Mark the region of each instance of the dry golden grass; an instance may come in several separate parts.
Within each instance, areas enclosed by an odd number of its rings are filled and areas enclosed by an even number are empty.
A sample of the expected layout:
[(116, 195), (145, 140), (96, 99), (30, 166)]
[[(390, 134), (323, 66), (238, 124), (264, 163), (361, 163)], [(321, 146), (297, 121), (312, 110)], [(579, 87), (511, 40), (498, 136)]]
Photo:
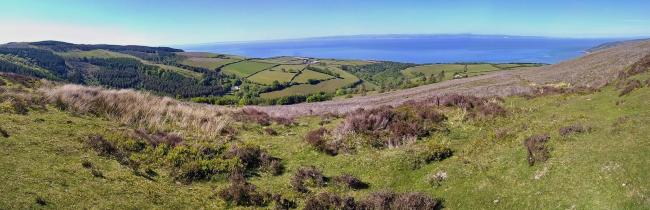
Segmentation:
[(93, 114), (115, 120), (128, 125), (149, 128), (159, 130), (172, 130), (192, 136), (202, 136), (213, 137), (219, 135), (232, 121), (227, 108), (180, 102), (167, 97), (160, 97), (145, 93), (132, 90), (110, 90), (101, 88), (76, 85), (65, 85), (44, 88), (40, 89), (49, 101), (62, 108), (81, 114)]

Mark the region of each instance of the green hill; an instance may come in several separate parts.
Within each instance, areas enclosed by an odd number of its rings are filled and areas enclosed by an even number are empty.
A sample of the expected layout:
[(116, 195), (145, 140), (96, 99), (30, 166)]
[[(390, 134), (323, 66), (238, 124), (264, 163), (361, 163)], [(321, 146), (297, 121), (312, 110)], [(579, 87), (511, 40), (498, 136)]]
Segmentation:
[(134, 91), (121, 91), (48, 82), (10, 73), (0, 73), (0, 147), (4, 148), (0, 159), (1, 181), (0, 209), (49, 208), (173, 209), (278, 208), (361, 208), (423, 209), (444, 207), (450, 209), (645, 209), (649, 206), (650, 137), (650, 57), (645, 56), (623, 70), (609, 84), (598, 89), (550, 84), (538, 84), (526, 94), (500, 98), (483, 98), (454, 94), (440, 95), (391, 107), (387, 106), (341, 114), (329, 114), (291, 118), (270, 116), (253, 108), (235, 109), (194, 104)]

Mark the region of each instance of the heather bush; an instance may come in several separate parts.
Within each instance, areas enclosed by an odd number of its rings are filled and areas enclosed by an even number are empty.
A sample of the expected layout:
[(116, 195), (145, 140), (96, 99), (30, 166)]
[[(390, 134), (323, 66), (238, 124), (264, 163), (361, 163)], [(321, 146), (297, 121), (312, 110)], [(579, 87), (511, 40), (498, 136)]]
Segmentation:
[(162, 144), (174, 147), (182, 143), (184, 141), (183, 140), (180, 136), (176, 134), (163, 132), (159, 131), (151, 133), (150, 133), (143, 129), (138, 129), (133, 132), (134, 137), (145, 140), (147, 143), (155, 148)]
[(327, 185), (329, 178), (323, 175), (322, 171), (313, 166), (305, 166), (300, 168), (299, 168), (293, 176), (290, 183), (292, 188), (296, 191), (305, 193), (310, 191), (307, 187), (323, 187)]
[(440, 208), (440, 202), (424, 194), (415, 192), (411, 192), (409, 193), (405, 193), (398, 196), (391, 205), (391, 209), (398, 209), (419, 210), (429, 210), (436, 209)]
[(643, 84), (638, 80), (633, 79), (625, 82), (622, 89), (619, 94), (619, 97), (624, 96), (628, 94), (634, 90), (643, 87)]
[(528, 162), (531, 167), (536, 163), (546, 161), (550, 156), (548, 148), (547, 149), (546, 144), (551, 137), (547, 134), (543, 134), (539, 135), (535, 135), (527, 138), (524, 142), (524, 146), (526, 147), (528, 155)]
[(277, 131), (271, 128), (267, 127), (263, 129), (264, 133), (264, 134), (274, 136), (278, 135)]
[(429, 135), (432, 132), (443, 130), (442, 123), (448, 118), (430, 106), (417, 106), (412, 104), (409, 104), (394, 108), (389, 106), (384, 106), (374, 109), (368, 110), (360, 109), (353, 113), (347, 115), (344, 122), (340, 126), (336, 128), (334, 136), (338, 139), (344, 139), (354, 135), (361, 135), (368, 140), (364, 143), (370, 146), (376, 148), (397, 147), (406, 144), (413, 143), (417, 138)]
[(394, 209), (405, 210), (427, 210), (438, 209), (443, 208), (440, 201), (429, 196), (418, 192), (413, 192), (398, 194), (388, 191), (381, 191), (379, 192), (375, 192), (366, 197), (357, 203), (357, 209), (388, 210)]
[(298, 208), (296, 202), (293, 201), (282, 197), (280, 194), (275, 194), (270, 198), (273, 200), (274, 204), (274, 209), (277, 210), (285, 210)]
[(318, 150), (330, 155), (336, 155), (338, 154), (338, 150), (337, 145), (334, 144), (329, 141), (326, 137), (326, 136), (329, 132), (328, 130), (322, 127), (321, 128), (314, 130), (311, 131), (306, 134), (305, 138), (306, 142)]
[(44, 206), (48, 204), (46, 200), (42, 197), (38, 196), (35, 199), (35, 203), (41, 206)]
[(86, 160), (83, 160), (82, 163), (82, 167), (85, 167), (83, 168), (89, 169), (93, 167), (93, 165), (90, 161)]
[(529, 99), (544, 96), (554, 95), (559, 94), (587, 94), (599, 91), (597, 88), (591, 87), (582, 86), (564, 87), (559, 87), (547, 85), (537, 87), (526, 93), (519, 95)]
[(356, 203), (352, 197), (341, 198), (340, 196), (330, 192), (323, 192), (313, 196), (309, 197), (305, 203), (304, 210), (326, 210), (331, 209), (352, 210), (356, 209)]
[(362, 181), (358, 178), (349, 174), (342, 174), (342, 175), (334, 177), (333, 180), (336, 183), (346, 187), (347, 188), (358, 190), (359, 189), (366, 189), (370, 186), (368, 184)]
[(559, 130), (558, 131), (561, 136), (566, 136), (574, 134), (579, 133), (587, 132), (591, 130), (591, 128), (578, 124), (573, 125), (559, 128)]
[(635, 75), (640, 74), (646, 72), (650, 69), (650, 55), (647, 55), (633, 64), (625, 70), (620, 72), (619, 71), (618, 79), (623, 80)]
[(106, 140), (103, 136), (97, 135), (93, 135), (95, 136), (89, 136), (87, 139), (86, 143), (89, 147), (95, 151), (101, 156), (110, 157), (114, 157), (120, 159), (124, 157), (124, 155), (117, 147), (113, 142)]
[(392, 205), (395, 200), (397, 196), (394, 192), (386, 191), (380, 191), (378, 192), (374, 192), (370, 194), (370, 195), (359, 201), (358, 205), (359, 209), (363, 209), (384, 210), (390, 210)]
[(231, 182), (229, 186), (219, 191), (218, 194), (219, 197), (227, 202), (232, 205), (241, 206), (266, 206), (270, 201), (271, 195), (265, 192), (259, 192), (256, 186), (245, 181), (240, 179), (231, 179)]
[(104, 178), (104, 176), (102, 172), (96, 169), (91, 169), (91, 174), (95, 177), (100, 178)]
[(5, 138), (6, 138), (10, 137), (9, 133), (4, 129), (1, 127), (0, 128), (0, 136), (1, 136)]
[(440, 161), (452, 156), (454, 152), (449, 148), (442, 145), (436, 144), (427, 144), (427, 145), (420, 147), (410, 149), (407, 151), (408, 159), (413, 169), (419, 168), (423, 165), (428, 164), (434, 161)]
[(234, 118), (239, 121), (250, 122), (256, 123), (265, 126), (271, 125), (272, 122), (282, 125), (289, 126), (295, 124), (295, 122), (292, 118), (280, 117), (273, 117), (266, 113), (253, 108), (244, 108), (239, 111), (234, 113)]
[(279, 175), (283, 173), (284, 169), (280, 159), (272, 156), (267, 153), (261, 149), (257, 146), (251, 145), (233, 145), (225, 154), (225, 158), (235, 158), (239, 159), (242, 165), (246, 172), (253, 173), (258, 169), (260, 169), (263, 171), (271, 173), (273, 175)]

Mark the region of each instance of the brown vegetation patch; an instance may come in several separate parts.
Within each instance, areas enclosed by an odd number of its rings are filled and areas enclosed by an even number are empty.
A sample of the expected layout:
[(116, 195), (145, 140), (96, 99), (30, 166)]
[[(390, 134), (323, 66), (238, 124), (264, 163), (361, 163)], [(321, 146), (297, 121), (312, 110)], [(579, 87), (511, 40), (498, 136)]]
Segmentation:
[(0, 136), (1, 136), (5, 138), (6, 138), (10, 137), (9, 133), (4, 129), (1, 127), (0, 128)]
[(619, 94), (619, 97), (624, 96), (628, 94), (634, 90), (643, 87), (643, 84), (638, 80), (633, 79), (625, 81), (624, 85), (622, 85), (622, 89)]
[(237, 120), (240, 121), (257, 123), (263, 126), (267, 126), (274, 122), (278, 124), (287, 126), (295, 124), (294, 118), (280, 117), (272, 117), (268, 114), (257, 109), (251, 108), (244, 108), (239, 111), (234, 113), (233, 117)]
[(323, 192), (311, 197), (306, 200), (304, 210), (313, 210), (334, 209), (351, 210), (358, 209), (354, 200), (354, 198), (350, 197), (341, 198), (339, 195), (329, 192)]
[(230, 148), (225, 154), (225, 158), (238, 158), (241, 162), (245, 170), (249, 173), (254, 173), (256, 169), (260, 169), (273, 175), (279, 175), (283, 173), (284, 167), (280, 159), (272, 156), (267, 153), (257, 146), (249, 145), (235, 145)]
[(154, 148), (159, 146), (160, 145), (167, 145), (173, 147), (174, 147), (182, 143), (183, 141), (182, 137), (176, 134), (158, 131), (156, 132), (150, 133), (143, 129), (138, 129), (133, 132), (133, 133), (136, 138), (139, 138), (144, 140), (150, 145), (154, 147)]
[(130, 125), (138, 127), (145, 127), (155, 130), (164, 130), (170, 127), (188, 134), (198, 133), (205, 136), (216, 136), (220, 134), (222, 130), (230, 124), (230, 118), (226, 115), (227, 111), (222, 108), (180, 102), (167, 97), (158, 97), (147, 93), (143, 93), (132, 90), (111, 90), (95, 87), (88, 87), (76, 85), (66, 85), (62, 86), (41, 89), (50, 101), (54, 103), (60, 108), (82, 114), (92, 114), (107, 117), (121, 122)]
[(269, 203), (271, 196), (269, 193), (263, 192), (259, 192), (256, 186), (247, 182), (242, 178), (231, 178), (231, 182), (229, 186), (219, 191), (218, 194), (219, 197), (232, 205), (241, 206), (265, 206)]
[(592, 129), (590, 127), (579, 124), (574, 124), (576, 125), (572, 125), (564, 127), (559, 128), (559, 130), (558, 131), (561, 136), (568, 136), (574, 134), (586, 132), (588, 132)]
[(417, 169), (426, 164), (436, 161), (441, 161), (450, 157), (453, 155), (453, 151), (449, 148), (439, 144), (430, 144), (418, 147), (413, 149), (410, 149), (406, 152), (409, 156), (408, 160), (411, 165), (413, 169)]
[(442, 123), (448, 118), (430, 106), (423, 107), (411, 105), (404, 105), (396, 108), (385, 106), (379, 108), (368, 110), (360, 109), (353, 113), (347, 115), (344, 121), (334, 132), (338, 138), (347, 138), (352, 135), (359, 134), (364, 136), (369, 139), (368, 145), (375, 148), (396, 147), (405, 144), (413, 143), (417, 138), (429, 135), (432, 132), (445, 129)]
[(327, 185), (329, 178), (325, 176), (321, 170), (313, 166), (304, 166), (299, 168), (293, 176), (290, 183), (292, 187), (295, 191), (305, 193), (309, 192), (309, 189), (306, 187), (323, 187)]
[(528, 138), (524, 141), (524, 145), (527, 149), (528, 155), (528, 162), (531, 167), (536, 163), (546, 161), (550, 156), (548, 148), (547, 149), (546, 144), (551, 137), (547, 134), (543, 134), (539, 135), (535, 135)]
[(326, 136), (329, 132), (328, 130), (322, 127), (321, 128), (314, 130), (311, 131), (306, 134), (305, 139), (307, 143), (311, 145), (318, 150), (327, 154), (332, 155), (337, 155), (339, 151), (338, 145), (335, 144), (329, 141), (328, 140)]
[(370, 186), (368, 184), (362, 181), (358, 178), (349, 174), (342, 174), (342, 175), (334, 177), (333, 180), (334, 182), (342, 185), (348, 188), (357, 190), (362, 189), (366, 189)]

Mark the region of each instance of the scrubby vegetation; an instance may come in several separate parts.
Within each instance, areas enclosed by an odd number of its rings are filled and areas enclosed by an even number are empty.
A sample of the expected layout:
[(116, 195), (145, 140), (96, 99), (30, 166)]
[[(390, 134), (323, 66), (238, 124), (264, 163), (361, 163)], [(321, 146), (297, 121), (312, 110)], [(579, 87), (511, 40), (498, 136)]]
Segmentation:
[(551, 137), (547, 134), (542, 134), (540, 135), (536, 135), (529, 137), (524, 141), (524, 145), (528, 152), (528, 162), (531, 167), (536, 163), (540, 163), (548, 160), (550, 152), (546, 145), (546, 144)]
[(638, 209), (647, 205), (649, 160), (647, 138), (650, 134), (648, 104), (649, 88), (643, 85), (621, 97), (618, 85), (633, 80), (648, 81), (648, 72), (640, 72), (598, 89), (556, 84), (531, 85), (532, 95), (497, 98), (450, 94), (418, 99), (397, 105), (323, 115), (294, 117), (268, 114), (263, 107), (240, 109), (199, 105), (130, 90), (119, 91), (59, 84), (8, 73), (0, 73), (0, 145), (3, 149), (0, 161), (0, 178), (5, 181), (1, 187), (0, 208), (15, 209), (33, 208), (184, 209), (271, 208), (284, 209), (436, 209), (444, 206), (454, 209), (526, 209), (530, 208), (549, 209)]

